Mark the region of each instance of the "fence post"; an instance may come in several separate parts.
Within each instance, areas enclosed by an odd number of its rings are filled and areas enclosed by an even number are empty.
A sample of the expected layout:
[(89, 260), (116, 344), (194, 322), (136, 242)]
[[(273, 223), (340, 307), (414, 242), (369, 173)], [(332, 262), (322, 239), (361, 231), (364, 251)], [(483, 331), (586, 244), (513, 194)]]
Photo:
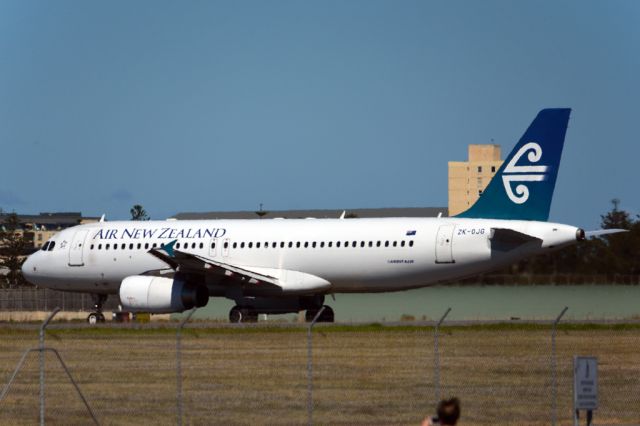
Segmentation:
[(557, 364), (556, 343), (557, 325), (568, 309), (569, 308), (565, 306), (564, 308), (554, 321), (552, 328), (551, 368), (552, 376), (552, 426), (555, 426), (557, 422), (557, 395), (558, 391), (557, 374)]
[(308, 418), (308, 425), (311, 426), (313, 423), (313, 392), (312, 359), (312, 329), (315, 324), (325, 309), (324, 305), (317, 313), (313, 319), (310, 323), (308, 327), (307, 341), (308, 345), (307, 362), (308, 384), (307, 410)]
[(177, 329), (176, 336), (176, 369), (177, 391), (176, 397), (177, 405), (177, 424), (180, 426), (182, 425), (183, 412), (183, 403), (182, 380), (181, 355), (181, 333), (183, 328), (193, 315), (197, 308), (193, 308), (187, 315), (179, 324)]
[(434, 374), (435, 396), (436, 403), (440, 401), (441, 396), (440, 387), (440, 374), (439, 351), (439, 328), (442, 323), (451, 310), (450, 306), (436, 324), (434, 330)]
[(39, 350), (40, 372), (40, 425), (44, 426), (45, 422), (45, 352), (44, 354), (45, 346), (45, 330), (47, 326), (56, 314), (60, 311), (60, 307), (56, 307), (49, 315), (42, 324), (40, 328), (39, 335)]

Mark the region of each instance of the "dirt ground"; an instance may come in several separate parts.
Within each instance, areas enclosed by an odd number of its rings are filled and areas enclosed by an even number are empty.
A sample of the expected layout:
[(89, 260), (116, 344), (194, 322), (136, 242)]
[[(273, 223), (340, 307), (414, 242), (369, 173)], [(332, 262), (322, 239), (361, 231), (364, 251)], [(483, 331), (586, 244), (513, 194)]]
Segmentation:
[[(183, 400), (183, 424), (301, 424), (307, 422), (308, 385), (307, 378), (307, 329), (297, 326), (231, 327), (213, 326), (184, 329), (182, 342)], [(419, 424), (423, 416), (433, 414), (435, 403), (433, 328), (426, 327), (387, 327), (373, 326), (347, 327), (317, 326), (313, 334), (313, 421), (317, 424)], [(544, 326), (489, 325), (443, 328), (439, 339), (441, 394), (458, 396), (462, 402), (462, 424), (549, 425), (552, 413), (551, 328)], [(47, 335), (47, 345), (59, 351), (101, 424), (176, 424), (176, 344), (175, 323), (160, 327), (143, 326), (97, 327), (56, 325)], [(598, 356), (600, 409), (595, 413), (597, 424), (640, 424), (640, 326), (575, 326), (567, 325), (558, 330), (558, 424), (572, 425), (571, 415), (573, 355)], [(0, 424), (32, 424), (39, 421), (39, 355), (32, 352), (0, 406)], [(87, 424), (91, 421), (81, 401), (52, 354), (46, 354), (46, 421), (51, 424)], [(25, 349), (37, 345), (37, 326), (27, 328), (7, 324), (0, 326), (0, 379), (4, 387)]]

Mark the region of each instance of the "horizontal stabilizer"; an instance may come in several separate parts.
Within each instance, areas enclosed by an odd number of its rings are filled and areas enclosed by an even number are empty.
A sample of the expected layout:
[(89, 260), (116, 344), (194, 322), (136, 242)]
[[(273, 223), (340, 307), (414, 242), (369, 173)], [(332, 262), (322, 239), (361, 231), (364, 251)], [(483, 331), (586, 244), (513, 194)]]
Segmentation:
[(491, 228), (490, 240), (492, 250), (503, 251), (509, 251), (526, 244), (534, 242), (540, 243), (543, 241), (536, 237), (507, 228)]
[(585, 232), (585, 236), (586, 238), (597, 237), (605, 235), (613, 234), (617, 233), (628, 232), (630, 231), (623, 229), (599, 229), (601, 230), (597, 230), (587, 231)]

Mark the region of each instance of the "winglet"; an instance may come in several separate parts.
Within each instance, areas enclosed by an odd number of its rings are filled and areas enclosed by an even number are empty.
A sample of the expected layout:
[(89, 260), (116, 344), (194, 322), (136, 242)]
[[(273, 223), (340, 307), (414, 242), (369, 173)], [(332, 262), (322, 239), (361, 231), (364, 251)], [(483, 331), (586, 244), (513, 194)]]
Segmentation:
[(170, 257), (174, 257), (174, 247), (177, 241), (177, 239), (176, 239), (164, 245), (164, 247), (162, 248)]

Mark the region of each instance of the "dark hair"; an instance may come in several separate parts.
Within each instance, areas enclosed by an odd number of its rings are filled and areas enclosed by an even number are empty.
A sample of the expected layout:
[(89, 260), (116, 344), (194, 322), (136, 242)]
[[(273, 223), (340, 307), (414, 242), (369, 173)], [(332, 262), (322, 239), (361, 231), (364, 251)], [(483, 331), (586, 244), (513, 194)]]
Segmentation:
[(446, 425), (455, 425), (460, 417), (460, 401), (456, 397), (440, 401), (437, 407), (437, 413), (440, 423)]

